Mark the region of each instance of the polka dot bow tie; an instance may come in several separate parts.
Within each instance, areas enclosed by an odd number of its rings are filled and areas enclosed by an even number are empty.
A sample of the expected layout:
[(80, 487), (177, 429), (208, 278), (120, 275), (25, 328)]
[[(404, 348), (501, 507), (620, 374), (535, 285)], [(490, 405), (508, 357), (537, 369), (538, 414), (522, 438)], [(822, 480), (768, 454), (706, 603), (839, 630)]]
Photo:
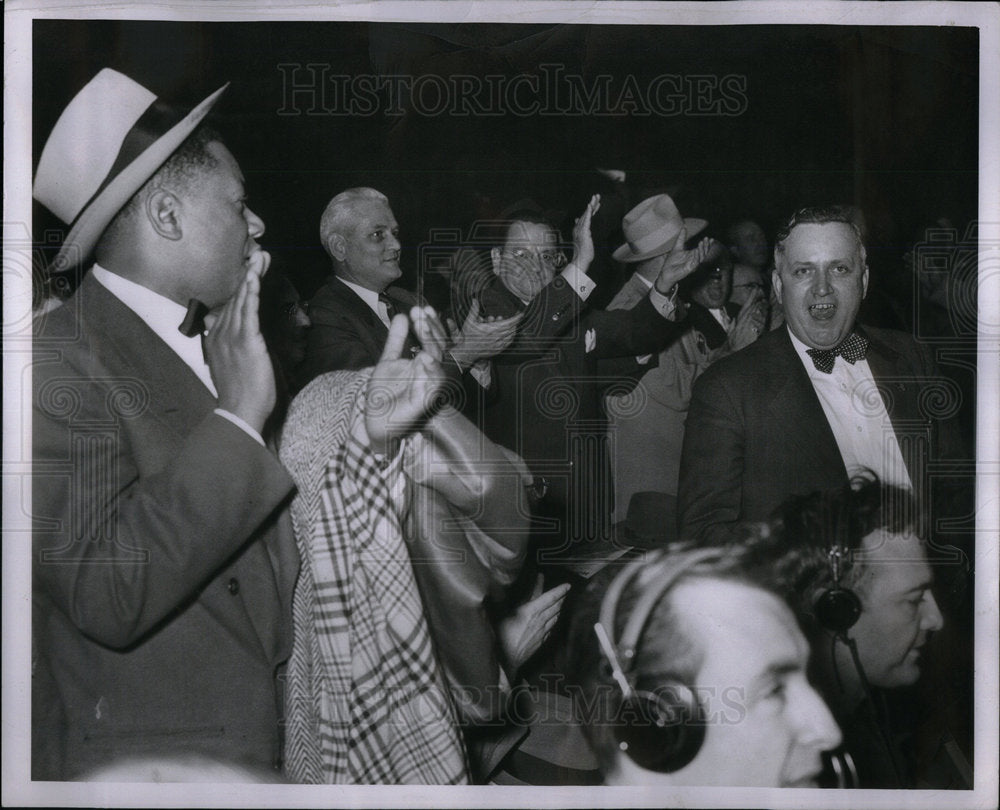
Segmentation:
[(817, 370), (827, 374), (832, 373), (837, 355), (839, 355), (852, 364), (865, 359), (869, 343), (867, 339), (853, 331), (849, 336), (836, 347), (828, 350), (818, 349), (807, 349), (807, 353), (811, 358)]

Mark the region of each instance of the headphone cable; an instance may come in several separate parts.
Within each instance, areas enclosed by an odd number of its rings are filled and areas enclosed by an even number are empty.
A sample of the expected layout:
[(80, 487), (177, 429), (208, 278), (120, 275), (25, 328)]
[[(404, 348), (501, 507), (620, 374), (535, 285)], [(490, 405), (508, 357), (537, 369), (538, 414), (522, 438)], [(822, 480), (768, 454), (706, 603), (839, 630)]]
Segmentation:
[(850, 650), (854, 664), (867, 700), (871, 708), (875, 727), (887, 751), (890, 762), (899, 787), (905, 787), (901, 769), (897, 761), (891, 742), (882, 723), (870, 684), (867, 678), (858, 653), (856, 642), (844, 633), (839, 636), (847, 645)]

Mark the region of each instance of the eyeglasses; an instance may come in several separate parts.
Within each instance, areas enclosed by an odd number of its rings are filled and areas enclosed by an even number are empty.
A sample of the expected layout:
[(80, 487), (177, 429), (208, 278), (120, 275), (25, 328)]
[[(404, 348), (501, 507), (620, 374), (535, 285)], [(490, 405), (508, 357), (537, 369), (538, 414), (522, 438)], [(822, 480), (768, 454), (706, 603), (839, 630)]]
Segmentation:
[(742, 284), (733, 284), (734, 289), (737, 288), (746, 288), (752, 290), (764, 290), (764, 284), (757, 282), (750, 282)]
[(510, 254), (516, 259), (520, 261), (530, 260), (533, 256), (537, 256), (544, 264), (554, 270), (558, 270), (564, 267), (568, 262), (567, 258), (562, 251), (555, 251), (549, 250), (537, 252), (521, 247), (515, 248), (504, 248), (503, 252)]

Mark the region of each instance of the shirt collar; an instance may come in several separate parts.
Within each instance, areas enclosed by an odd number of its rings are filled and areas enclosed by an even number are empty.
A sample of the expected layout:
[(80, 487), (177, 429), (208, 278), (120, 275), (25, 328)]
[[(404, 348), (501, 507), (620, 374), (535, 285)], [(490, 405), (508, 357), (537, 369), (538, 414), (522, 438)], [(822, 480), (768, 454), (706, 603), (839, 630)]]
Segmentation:
[(379, 293), (364, 287), (338, 276), (339, 280), (357, 294), (369, 307), (377, 316), (379, 313), (378, 305), (379, 303)]
[(188, 338), (178, 330), (186, 315), (186, 309), (179, 304), (143, 286), (110, 271), (95, 263), (90, 271), (95, 279), (134, 313), (185, 362), (213, 394), (217, 395), (210, 371), (203, 358), (200, 334)]

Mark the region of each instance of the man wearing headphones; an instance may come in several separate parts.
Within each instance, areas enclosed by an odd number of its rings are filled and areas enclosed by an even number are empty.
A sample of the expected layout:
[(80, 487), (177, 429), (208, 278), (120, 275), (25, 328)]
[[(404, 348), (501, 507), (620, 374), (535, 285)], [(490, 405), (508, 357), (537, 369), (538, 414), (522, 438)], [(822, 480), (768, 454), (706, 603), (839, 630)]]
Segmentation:
[[(927, 544), (921, 538), (921, 517), (910, 491), (883, 483), (871, 475), (857, 477), (843, 487), (788, 499), (774, 514), (766, 541), (758, 545), (760, 568), (791, 605), (812, 643), (814, 679), (844, 732), (845, 744), (857, 767), (860, 788), (971, 788), (969, 766), (948, 729), (962, 730), (970, 724), (967, 701), (972, 692), (963, 693), (962, 676), (966, 664), (955, 651), (928, 655), (933, 645), (950, 640), (941, 635), (930, 645), (932, 635), (945, 624), (932, 588), (935, 571), (941, 572), (946, 559), (929, 561)], [(925, 660), (949, 667), (943, 677), (926, 678), (918, 685)]]
[(790, 610), (777, 595), (760, 587), (750, 578), (740, 550), (703, 549), (658, 552), (621, 569), (606, 569), (613, 579), (601, 574), (588, 588), (573, 627), (572, 671), (580, 677), (574, 696), (579, 721), (599, 761), (607, 784), (632, 785), (814, 787), (822, 768), (821, 753), (839, 745), (842, 736), (826, 706), (805, 677), (809, 648)]

